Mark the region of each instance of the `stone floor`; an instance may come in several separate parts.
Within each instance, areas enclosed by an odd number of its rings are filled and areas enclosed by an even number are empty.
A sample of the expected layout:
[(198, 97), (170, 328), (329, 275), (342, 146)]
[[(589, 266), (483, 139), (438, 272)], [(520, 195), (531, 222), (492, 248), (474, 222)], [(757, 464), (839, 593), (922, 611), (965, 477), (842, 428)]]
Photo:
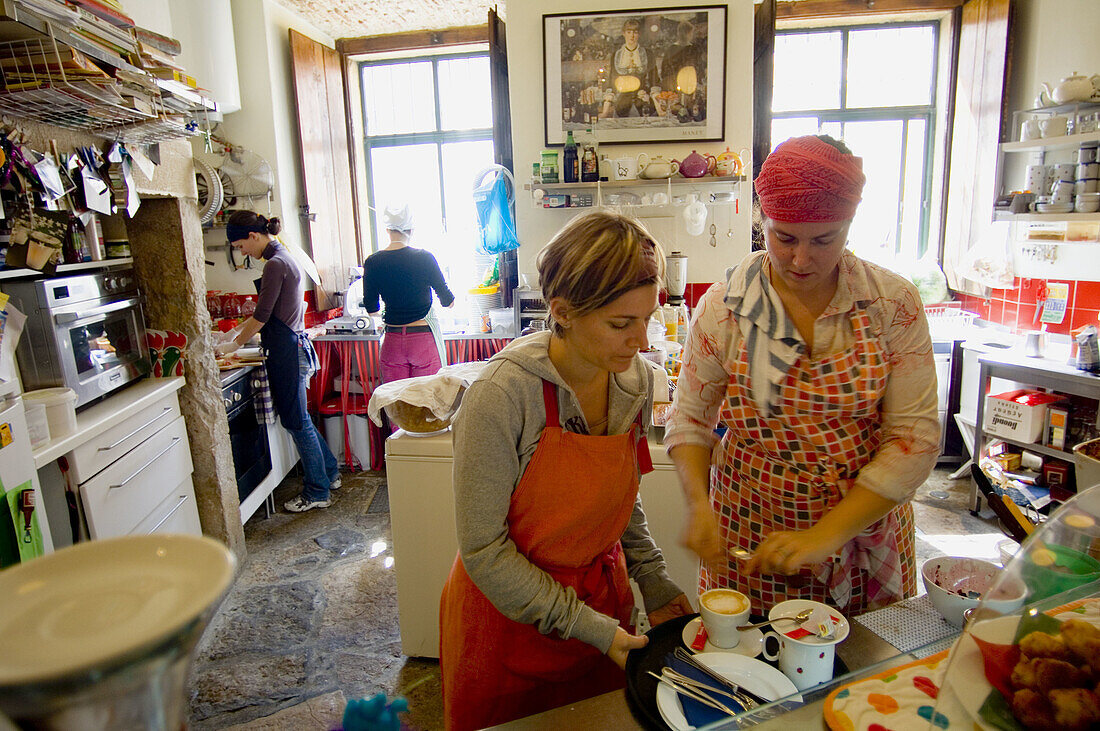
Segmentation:
[[(439, 669), (436, 661), (407, 658), (401, 655), (385, 473), (364, 472), (345, 476), (331, 508), (294, 515), (280, 511), (268, 518), (257, 515), (244, 526), (248, 551), (235, 584), (200, 641), (191, 681), (191, 729), (337, 729), (346, 701), (380, 692), (407, 697), (411, 711), (403, 718), (408, 729), (442, 729)], [(948, 480), (950, 469), (938, 468), (920, 489), (916, 499), (918, 564), (931, 557), (946, 554), (999, 559), (996, 543), (1003, 538), (993, 523), (970, 515), (966, 508), (969, 480)], [(300, 481), (291, 476), (274, 492), (278, 506), (298, 492)]]

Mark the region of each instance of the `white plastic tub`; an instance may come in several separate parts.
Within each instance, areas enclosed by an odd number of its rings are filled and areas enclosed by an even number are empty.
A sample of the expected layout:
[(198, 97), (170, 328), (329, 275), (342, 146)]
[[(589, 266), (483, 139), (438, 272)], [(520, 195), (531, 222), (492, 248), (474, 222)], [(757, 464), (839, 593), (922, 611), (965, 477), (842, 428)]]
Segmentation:
[[(369, 469), (371, 465), (369, 427), (366, 415), (350, 414), (347, 418), (350, 444), (353, 456), (357, 459), (364, 470)], [(323, 429), (326, 442), (340, 464), (344, 464), (344, 436), (342, 415), (333, 415), (323, 417)]]
[(76, 431), (77, 425), (75, 409), (77, 398), (76, 392), (68, 388), (61, 387), (43, 389), (27, 392), (23, 394), (24, 401), (29, 404), (39, 403), (45, 406), (50, 438), (57, 439), (66, 436)]

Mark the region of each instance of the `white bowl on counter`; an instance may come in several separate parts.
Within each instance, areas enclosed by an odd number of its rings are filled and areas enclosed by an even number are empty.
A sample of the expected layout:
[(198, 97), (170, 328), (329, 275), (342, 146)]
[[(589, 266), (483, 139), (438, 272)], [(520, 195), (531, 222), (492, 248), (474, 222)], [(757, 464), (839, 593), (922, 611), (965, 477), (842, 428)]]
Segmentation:
[[(991, 562), (973, 558), (944, 556), (927, 560), (921, 568), (922, 579), (933, 605), (946, 620), (957, 627), (962, 627), (966, 610), (977, 607), (986, 593), (990, 590), (1003, 569)], [(999, 588), (997, 597), (986, 597), (984, 607), (1002, 613), (1012, 612), (1022, 606), (1027, 594), (1027, 587), (1018, 579), (1012, 579), (1010, 583)]]

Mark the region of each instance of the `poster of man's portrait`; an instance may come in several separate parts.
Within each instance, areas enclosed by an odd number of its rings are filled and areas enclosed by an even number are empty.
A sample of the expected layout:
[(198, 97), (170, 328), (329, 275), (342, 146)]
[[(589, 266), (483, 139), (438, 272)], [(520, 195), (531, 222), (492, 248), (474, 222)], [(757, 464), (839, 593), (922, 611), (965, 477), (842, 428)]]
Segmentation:
[(723, 5), (631, 11), (544, 15), (545, 136), (547, 145), (564, 143), (568, 131), (594, 129), (600, 142), (646, 142), (723, 139), (724, 127), (726, 40), (726, 9)]

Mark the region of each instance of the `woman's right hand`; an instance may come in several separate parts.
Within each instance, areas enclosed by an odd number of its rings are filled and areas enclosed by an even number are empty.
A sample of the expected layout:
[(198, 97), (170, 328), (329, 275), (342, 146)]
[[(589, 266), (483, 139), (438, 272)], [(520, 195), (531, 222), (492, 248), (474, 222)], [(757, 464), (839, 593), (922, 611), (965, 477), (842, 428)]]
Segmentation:
[(606, 654), (619, 667), (625, 670), (625, 666), (628, 653), (632, 650), (642, 648), (648, 644), (648, 637), (641, 635), (632, 635), (627, 632), (621, 627), (617, 627), (614, 639)]
[(721, 540), (717, 521), (709, 502), (703, 501), (697, 501), (689, 507), (686, 526), (681, 536), (681, 544), (699, 555), (704, 562), (726, 560), (725, 548)]

